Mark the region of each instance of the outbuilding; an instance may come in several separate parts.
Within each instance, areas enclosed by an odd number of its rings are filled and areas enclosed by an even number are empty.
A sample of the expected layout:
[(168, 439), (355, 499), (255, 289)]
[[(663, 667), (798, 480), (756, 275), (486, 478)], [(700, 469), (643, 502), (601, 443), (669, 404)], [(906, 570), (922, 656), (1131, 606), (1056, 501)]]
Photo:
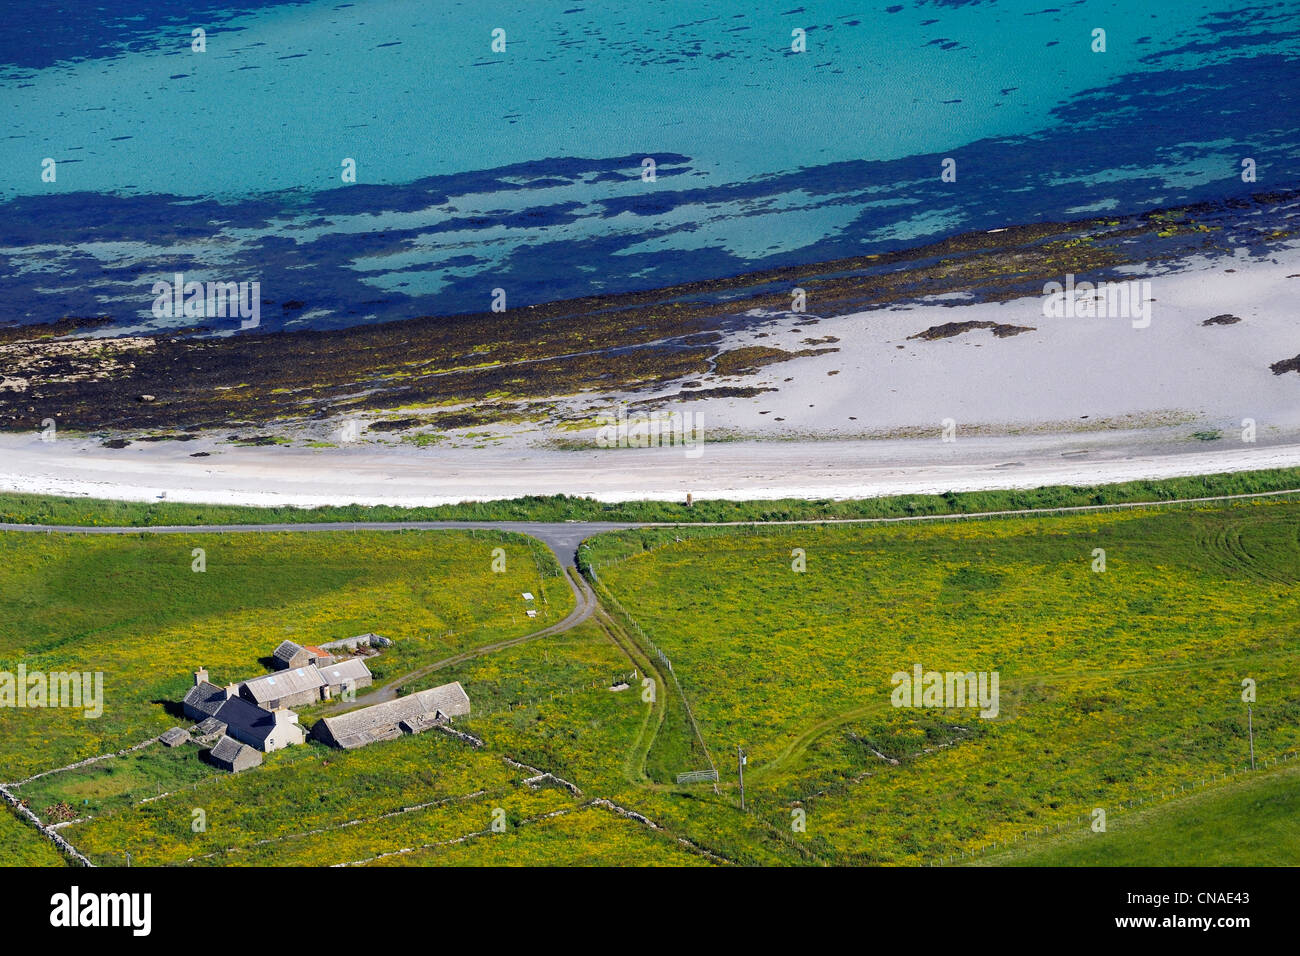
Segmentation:
[(223, 736), (207, 754), (208, 761), (221, 769), (231, 772), (240, 772), (260, 765), (263, 759), (261, 752), (235, 740), (228, 736)]
[(315, 657), (308, 650), (292, 641), (285, 640), (273, 652), (272, 659), (277, 669), (286, 670), (305, 666), (311, 663)]
[(470, 701), (460, 682), (454, 682), (391, 701), (361, 708), (338, 716), (324, 718), (316, 723), (312, 731), (313, 738), (329, 745), (345, 749), (354, 749), (378, 741), (395, 739), (405, 733), (418, 733), (447, 722), (453, 717), (470, 714)]
[(242, 699), (268, 710), (284, 707), (302, 706), (321, 701), (326, 682), (317, 667), (305, 665), (245, 681), (239, 687), (238, 696)]
[(201, 721), (214, 715), (230, 696), (227, 689), (208, 682), (208, 672), (201, 668), (194, 673), (194, 684), (187, 693), (182, 702), (182, 708), (186, 717), (196, 721)]
[(373, 685), (373, 676), (363, 660), (359, 658), (348, 658), (331, 664), (318, 666), (318, 671), (325, 682), (322, 695), (327, 699), (338, 696), (350, 690), (354, 691)]

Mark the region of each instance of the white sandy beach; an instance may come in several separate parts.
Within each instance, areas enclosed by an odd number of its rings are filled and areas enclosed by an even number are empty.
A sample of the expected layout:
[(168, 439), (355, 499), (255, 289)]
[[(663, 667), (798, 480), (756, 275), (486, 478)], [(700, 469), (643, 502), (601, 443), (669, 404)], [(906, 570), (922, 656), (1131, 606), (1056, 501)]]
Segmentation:
[[(522, 427), (499, 438), (420, 447), (386, 438), (329, 448), (287, 445), (245, 448), (225, 442), (226, 434), (108, 449), (96, 439), (63, 436), (45, 443), (34, 434), (0, 436), (0, 490), (124, 499), (304, 506), (356, 503), (414, 506), (564, 493), (603, 500), (833, 498), (1107, 482), (1300, 465), (1300, 373), (1272, 374), (1270, 364), (1300, 355), (1300, 327), (1293, 304), (1300, 293), (1300, 256), (1294, 248), (1272, 260), (1219, 261), (1151, 279), (1151, 323), (1136, 329), (1128, 318), (1043, 318), (1041, 296), (999, 304), (921, 306), (877, 310), (800, 325), (814, 315), (780, 315), (732, 337), (725, 346), (766, 345), (795, 350), (832, 335), (837, 352), (782, 362), (748, 376), (705, 382), (774, 388), (753, 398), (671, 401), (661, 411), (699, 415), (705, 442), (695, 457), (676, 447), (559, 451), (546, 440), (575, 434)], [(933, 341), (907, 338), (935, 325), (972, 321), (1032, 327), (1036, 330), (1000, 339), (984, 328)], [(608, 412), (635, 396), (580, 396), (566, 401), (574, 413)], [(944, 418), (955, 423), (955, 441), (940, 440)], [(1241, 319), (1231, 324), (1201, 324), (1225, 313)], [(1243, 440), (1243, 420), (1254, 421), (1255, 441)]]
[[(1150, 278), (1150, 326), (1136, 329), (1127, 318), (1044, 318), (1041, 296), (1000, 303), (883, 309), (796, 326), (805, 316), (791, 315), (735, 337), (727, 346), (762, 345), (790, 350), (836, 347), (838, 352), (777, 363), (734, 383), (779, 389), (753, 398), (696, 401), (675, 406), (701, 414), (709, 430), (750, 435), (816, 437), (881, 437), (938, 433), (944, 418), (956, 421), (960, 434), (1000, 434), (1139, 427), (1181, 434), (1220, 429), (1225, 439), (1239, 435), (1243, 419), (1253, 419), (1260, 440), (1300, 441), (1300, 373), (1272, 374), (1269, 365), (1300, 355), (1300, 251), (1293, 247), (1269, 261), (1250, 260), (1199, 262), (1180, 273)], [(1036, 329), (1003, 339), (982, 328), (932, 341), (908, 338), (938, 324), (988, 322)], [(1201, 322), (1227, 313), (1241, 320), (1233, 324), (1204, 326)], [(818, 343), (829, 335), (839, 341)]]
[(354, 447), (345, 449), (229, 448), (208, 458), (188, 457), (201, 442), (186, 443), (184, 452), (152, 445), (113, 450), (67, 439), (50, 444), (4, 437), (0, 490), (132, 500), (155, 500), (306, 507), (347, 503), (416, 506), (565, 493), (604, 501), (703, 499), (844, 498), (1065, 484), (1087, 484), (1231, 471), (1300, 466), (1300, 445), (1233, 445), (1209, 451), (1202, 445), (1182, 451), (1142, 452), (1138, 447), (1078, 438), (1038, 438), (972, 438), (945, 445), (936, 440), (726, 443), (709, 446), (699, 458), (689, 460), (680, 449), (627, 449), (575, 452), (495, 448), (438, 450)]

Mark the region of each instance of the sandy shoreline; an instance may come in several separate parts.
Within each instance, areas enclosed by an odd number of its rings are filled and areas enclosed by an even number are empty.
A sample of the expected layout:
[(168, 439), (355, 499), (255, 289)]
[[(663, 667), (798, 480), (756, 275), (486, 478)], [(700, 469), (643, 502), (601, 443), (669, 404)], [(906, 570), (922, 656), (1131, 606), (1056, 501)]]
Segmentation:
[[(1151, 299), (1148, 327), (1136, 327), (1129, 317), (1044, 317), (1042, 296), (1029, 296), (998, 303), (932, 304), (865, 311), (802, 325), (798, 314), (730, 336), (727, 347), (768, 346), (793, 351), (821, 346), (836, 351), (781, 362), (744, 377), (743, 385), (772, 390), (747, 399), (669, 400), (664, 410), (696, 413), (716, 432), (763, 438), (920, 437), (938, 430), (943, 419), (952, 419), (963, 434), (1090, 433), (1138, 428), (1159, 433), (1181, 425), (1183, 436), (1219, 429), (1226, 441), (1237, 438), (1246, 419), (1254, 422), (1260, 440), (1300, 441), (1300, 374), (1274, 374), (1269, 366), (1300, 354), (1300, 330), (1295, 323), (1295, 303), (1300, 294), (1300, 249), (1292, 245), (1265, 261), (1245, 257), (1194, 261), (1178, 272), (1150, 276), (1142, 290)], [(927, 341), (917, 335), (951, 323), (982, 323), (1025, 330), (1000, 337), (986, 326)]]
[(27, 436), (0, 436), (0, 490), (138, 501), (159, 500), (268, 506), (372, 505), (421, 506), (565, 493), (604, 501), (710, 499), (847, 498), (1072, 484), (1082, 485), (1221, 472), (1300, 466), (1300, 444), (1165, 445), (1153, 451), (1140, 432), (1127, 435), (958, 439), (954, 444), (933, 440), (729, 443), (710, 444), (698, 458), (688, 458), (680, 448), (622, 449), (571, 452), (498, 448), (474, 449), (228, 447), (210, 458), (190, 458), (207, 440), (185, 443), (185, 452), (146, 445), (114, 450), (67, 437), (48, 444)]
[[(1127, 317), (1045, 317), (1042, 295), (968, 304), (949, 296), (916, 304), (818, 317), (815, 310), (765, 314), (720, 333), (731, 356), (774, 346), (785, 360), (739, 373), (721, 373), (707, 382), (746, 387), (717, 390), (678, 379), (656, 390), (585, 389), (551, 397), (557, 411), (549, 421), (423, 430), (434, 442), (419, 444), (411, 434), (369, 426), (404, 414), (404, 409), (362, 410), (291, 423), (239, 424), (155, 442), (136, 428), (125, 448), (104, 447), (104, 433), (42, 441), (36, 431), (0, 434), (0, 490), (115, 499), (296, 506), (367, 504), (422, 506), (562, 493), (610, 502), (636, 500), (835, 498), (1103, 483), (1300, 465), (1300, 376), (1285, 364), (1300, 352), (1293, 305), (1300, 288), (1300, 246), (1289, 242), (1262, 256), (1239, 255), (1186, 261), (1177, 273), (1138, 272), (1149, 323)], [(697, 448), (596, 448), (595, 417), (620, 411), (686, 416), (702, 427)], [(246, 445), (230, 432), (262, 437), (264, 445)], [(357, 422), (358, 434), (338, 437), (343, 422)], [(945, 421), (956, 440), (941, 440)]]

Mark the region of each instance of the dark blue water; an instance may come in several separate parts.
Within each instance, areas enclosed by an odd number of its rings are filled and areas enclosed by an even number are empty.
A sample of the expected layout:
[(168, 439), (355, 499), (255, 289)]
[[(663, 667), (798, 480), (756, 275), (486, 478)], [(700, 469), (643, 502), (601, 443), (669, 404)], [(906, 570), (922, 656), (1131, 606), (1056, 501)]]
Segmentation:
[[(197, 5), (180, 15), (175, 4), (138, 4), (129, 19), (115, 5), (69, 4), (0, 25), (0, 107), (8, 120), (0, 151), (0, 322), (37, 323), (69, 316), (109, 316), (114, 330), (191, 325), (193, 320), (154, 318), (151, 285), (161, 278), (261, 282), (262, 328), (325, 327), (486, 310), (499, 287), (510, 306), (643, 289), (900, 248), (967, 230), (1131, 212), (1300, 186), (1300, 6), (1237, 1), (1047, 4), (1012, 2), (820, 3), (761, 11), (740, 3), (488, 1)], [(357, 182), (340, 180), (343, 159), (356, 160)], [(956, 182), (940, 181), (944, 158), (956, 160)], [(193, 28), (206, 29), (206, 51), (192, 50)], [(1242, 182), (1242, 159), (1255, 161), (1256, 182)], [(793, 29), (806, 30), (806, 51), (791, 50)], [(1106, 52), (1091, 50), (1096, 27), (1106, 29)], [(44, 159), (55, 160), (56, 181), (41, 180)], [(505, 52), (492, 51), (495, 28), (505, 30)], [(653, 183), (641, 177), (645, 157), (657, 164)]]

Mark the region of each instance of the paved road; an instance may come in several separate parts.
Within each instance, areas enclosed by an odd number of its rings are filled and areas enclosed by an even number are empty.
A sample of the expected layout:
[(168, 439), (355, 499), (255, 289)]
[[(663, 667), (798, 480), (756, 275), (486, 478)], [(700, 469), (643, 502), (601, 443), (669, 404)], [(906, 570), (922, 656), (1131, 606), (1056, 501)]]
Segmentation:
[(989, 518), (1089, 512), (1188, 504), (1221, 502), (1300, 494), (1300, 488), (1267, 492), (1109, 504), (946, 514), (864, 518), (821, 518), (766, 521), (699, 522), (615, 522), (581, 521), (551, 522), (505, 521), (328, 522), (263, 524), (223, 524), (167, 526), (84, 526), (0, 523), (0, 530), (39, 533), (116, 534), (174, 534), (404, 530), (491, 530), (521, 533), (541, 540), (549, 547), (563, 566), (574, 567), (577, 547), (587, 538), (605, 532), (635, 528), (674, 527), (735, 527), (846, 524), (882, 524), (916, 522), (974, 520)]
[(529, 535), (547, 544), (566, 571), (566, 578), (575, 597), (575, 609), (560, 622), (526, 635), (467, 651), (423, 667), (351, 702), (337, 702), (322, 713), (328, 715), (342, 710), (393, 700), (401, 686), (437, 670), (488, 653), (568, 630), (591, 617), (597, 608), (597, 599), (576, 569), (576, 550), (583, 540), (599, 533), (638, 527), (701, 527), (832, 524), (880, 524), (918, 521), (971, 520), (991, 517), (1083, 512), (1178, 504), (1203, 503), (1300, 494), (1300, 488), (1283, 491), (1123, 504), (995, 511), (963, 514), (834, 519), (806, 519), (770, 521), (676, 523), (662, 522), (534, 522), (512, 521), (486, 522), (449, 521), (441, 522), (341, 522), (133, 527), (127, 526), (71, 526), (0, 523), (0, 531), (89, 534), (174, 534), (355, 531), (362, 530), (487, 530), (508, 531)]
[(528, 535), (544, 542), (554, 553), (562, 566), (574, 567), (577, 548), (583, 539), (600, 533), (636, 527), (675, 526), (667, 523), (567, 522), (533, 522), (515, 521), (481, 522), (459, 521), (411, 521), (407, 522), (340, 522), (163, 526), (85, 526), (0, 523), (0, 531), (91, 534), (132, 534), (136, 533), (171, 534), (355, 531), (380, 530), (484, 530), (507, 531)]

